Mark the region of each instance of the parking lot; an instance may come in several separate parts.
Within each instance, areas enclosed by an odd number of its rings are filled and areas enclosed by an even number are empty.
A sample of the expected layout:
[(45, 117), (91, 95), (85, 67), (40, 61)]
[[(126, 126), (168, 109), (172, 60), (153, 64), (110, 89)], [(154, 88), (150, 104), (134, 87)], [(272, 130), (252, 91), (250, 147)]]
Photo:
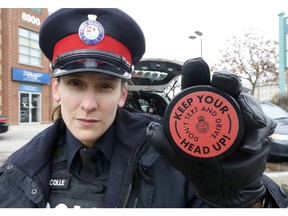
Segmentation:
[[(49, 124), (29, 124), (25, 125), (15, 125), (9, 126), (9, 131), (0, 135), (0, 165), (2, 165), (9, 155), (18, 149), (30, 140), (34, 136), (41, 131), (51, 125)], [(279, 184), (283, 184), (288, 186), (288, 162), (283, 162), (281, 163), (267, 163), (266, 169), (265, 173), (272, 178)]]
[(0, 135), (0, 165), (4, 164), (3, 163), (7, 158), (10, 154), (18, 149), (26, 143), (34, 136), (41, 131), (51, 125), (49, 124), (31, 124), (27, 125), (23, 124), (25, 125), (10, 125), (9, 128), (8, 132), (1, 134)]

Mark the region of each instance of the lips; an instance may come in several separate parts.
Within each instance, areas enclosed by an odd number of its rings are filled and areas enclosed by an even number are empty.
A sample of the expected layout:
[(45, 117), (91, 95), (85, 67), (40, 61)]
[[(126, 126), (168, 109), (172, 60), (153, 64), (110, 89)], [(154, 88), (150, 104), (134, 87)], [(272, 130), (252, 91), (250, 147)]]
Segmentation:
[(87, 126), (85, 127), (90, 126), (95, 124), (100, 121), (95, 119), (80, 118), (76, 118), (79, 123), (83, 126)]

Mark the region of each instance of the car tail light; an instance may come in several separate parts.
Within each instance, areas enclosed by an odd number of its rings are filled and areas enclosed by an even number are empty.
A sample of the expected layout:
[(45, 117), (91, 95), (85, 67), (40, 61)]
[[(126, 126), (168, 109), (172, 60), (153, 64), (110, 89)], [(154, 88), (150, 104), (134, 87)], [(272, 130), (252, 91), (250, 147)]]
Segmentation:
[(6, 123), (7, 122), (6, 117), (0, 116), (0, 123)]

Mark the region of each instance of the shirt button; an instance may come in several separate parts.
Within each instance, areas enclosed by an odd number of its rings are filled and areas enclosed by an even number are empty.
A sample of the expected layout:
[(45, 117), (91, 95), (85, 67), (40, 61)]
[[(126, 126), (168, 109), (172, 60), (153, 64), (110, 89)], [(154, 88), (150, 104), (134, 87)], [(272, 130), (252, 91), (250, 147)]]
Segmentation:
[(150, 171), (148, 167), (142, 167), (142, 170), (145, 175), (151, 176)]

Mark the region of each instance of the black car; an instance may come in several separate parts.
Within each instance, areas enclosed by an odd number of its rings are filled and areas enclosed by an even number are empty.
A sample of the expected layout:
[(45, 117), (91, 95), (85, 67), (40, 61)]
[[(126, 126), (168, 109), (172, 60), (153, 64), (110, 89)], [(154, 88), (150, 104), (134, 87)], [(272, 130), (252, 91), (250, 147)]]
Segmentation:
[(270, 156), (268, 160), (268, 161), (273, 162), (281, 162), (288, 161), (288, 112), (283, 109), (280, 107), (272, 103), (262, 101), (261, 104), (263, 110), (266, 115), (273, 119), (277, 122), (277, 125), (274, 132), (271, 136), (272, 143), (271, 147)]
[(183, 63), (173, 60), (166, 59), (146, 58), (147, 59), (142, 59), (139, 63), (135, 65), (132, 74), (131, 82), (129, 84), (129, 90), (128, 97), (126, 101), (125, 108), (132, 110), (158, 115), (163, 117), (166, 108), (168, 104), (175, 95), (178, 87), (178, 91), (180, 84), (179, 78), (181, 77), (181, 72)]
[(5, 115), (0, 115), (0, 133), (4, 133), (8, 131), (8, 127), (9, 127), (7, 123), (7, 119)]

